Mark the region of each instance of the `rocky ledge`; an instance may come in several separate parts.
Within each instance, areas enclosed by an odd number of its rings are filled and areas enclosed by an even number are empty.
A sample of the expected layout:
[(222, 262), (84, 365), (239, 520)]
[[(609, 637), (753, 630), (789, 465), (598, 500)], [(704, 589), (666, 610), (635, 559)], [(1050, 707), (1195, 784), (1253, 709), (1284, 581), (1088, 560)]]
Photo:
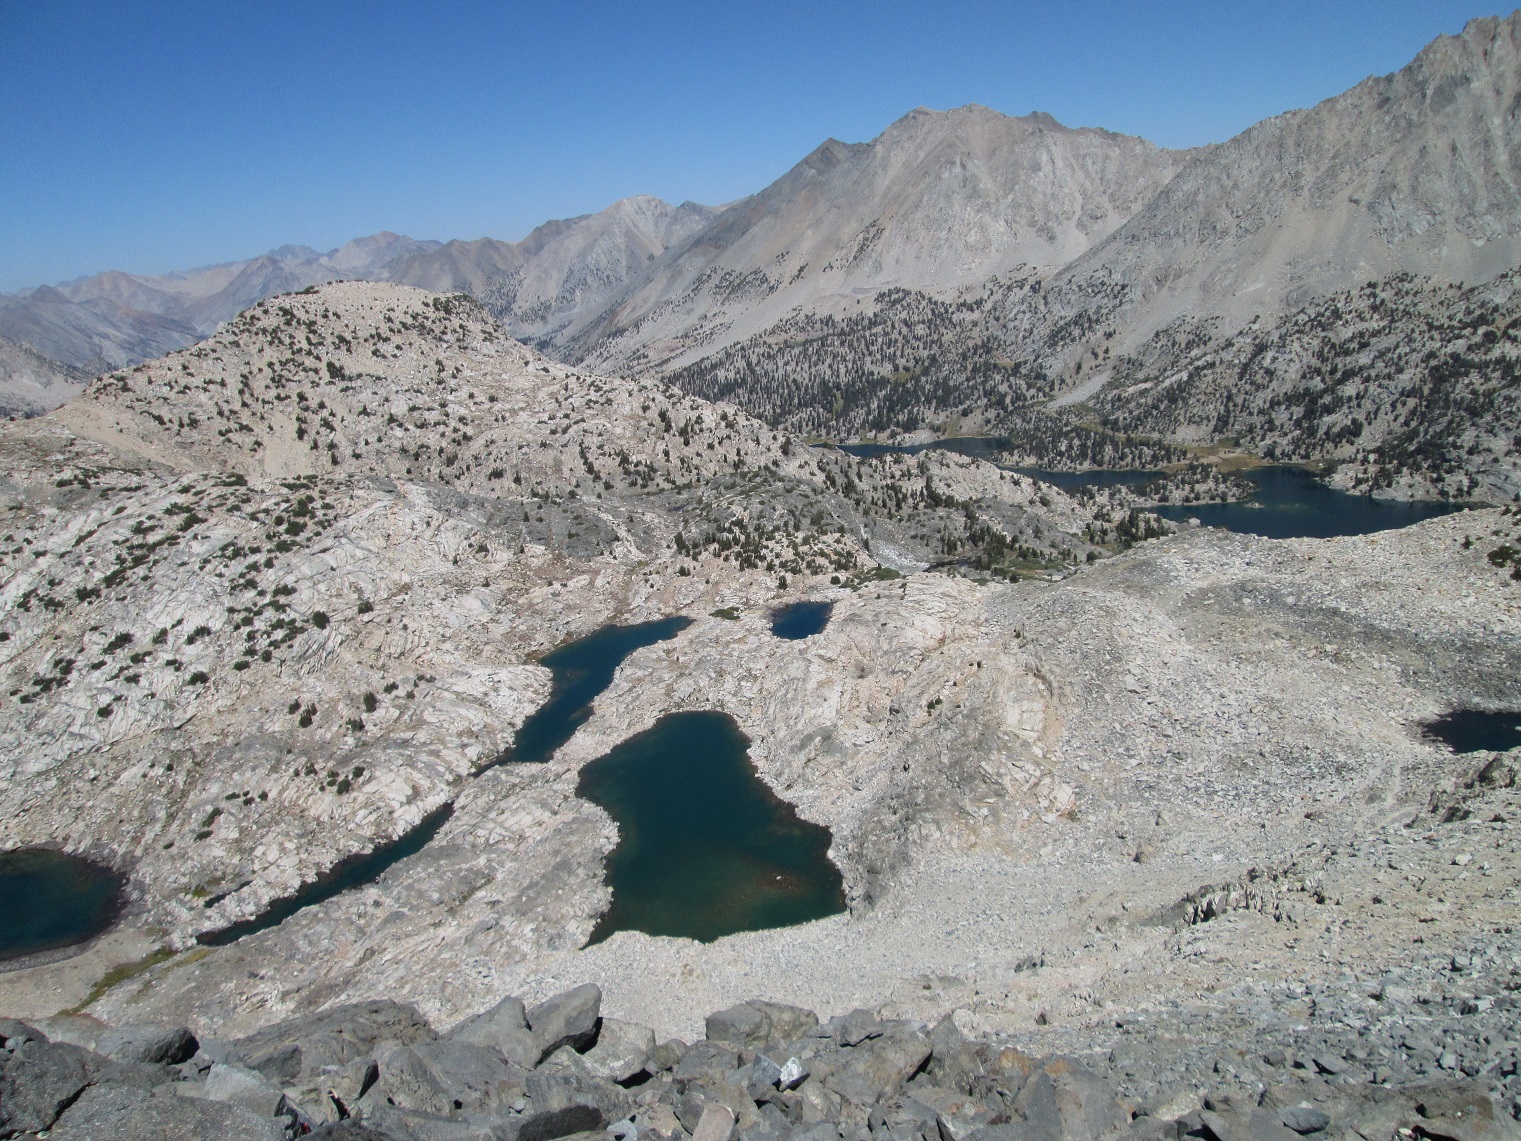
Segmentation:
[[(140, 1024), (112, 1028), (89, 1016), (67, 1015), (27, 1023), (0, 1018), (0, 1136), (66, 1139), (331, 1137), (370, 1141), (549, 1141), (572, 1136), (589, 1141), (1101, 1141), (1251, 1141), (1440, 1139), (1490, 1141), (1521, 1137), (1513, 1117), (1518, 1105), (1515, 974), (1481, 952), (1452, 964), (1471, 992), (1459, 1004), (1420, 994), (1421, 1013), (1410, 1015), (1402, 982), (1311, 996), (1304, 1012), (1264, 1002), (1125, 1014), (1076, 1038), (967, 1036), (953, 1011), (932, 1026), (859, 1009), (825, 1020), (800, 1007), (753, 1000), (710, 1014), (701, 1040), (659, 1042), (650, 1028), (601, 1016), (601, 990), (584, 984), (531, 1007), (511, 996), (440, 1034), (411, 1006), (385, 1000), (351, 1004), (281, 1022), (234, 1041), (199, 1038), (184, 1026)], [(1389, 1017), (1369, 1020), (1351, 1008), (1386, 1003)]]

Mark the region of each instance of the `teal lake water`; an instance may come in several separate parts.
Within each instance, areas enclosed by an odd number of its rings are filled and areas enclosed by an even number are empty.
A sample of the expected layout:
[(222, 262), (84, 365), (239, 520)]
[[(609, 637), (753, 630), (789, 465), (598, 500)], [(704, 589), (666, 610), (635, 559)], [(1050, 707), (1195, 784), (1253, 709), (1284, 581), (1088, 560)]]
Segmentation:
[(503, 761), (510, 763), (543, 763), (591, 716), (594, 700), (610, 685), (618, 667), (633, 651), (671, 638), (692, 624), (692, 619), (678, 616), (626, 626), (609, 625), (553, 651), (539, 661), (552, 671), (552, 690), (547, 702), (524, 721)]
[(82, 857), (47, 849), (31, 849), (0, 852), (0, 960), (68, 947), (99, 935), (110, 927), (121, 909), (124, 880), (117, 873)]
[(804, 821), (758, 777), (749, 759), (747, 739), (730, 716), (713, 711), (666, 714), (650, 729), (627, 740), (582, 769), (576, 793), (604, 808), (618, 822), (619, 842), (607, 859), (606, 876), (614, 898), (589, 941), (596, 944), (621, 929), (710, 941), (735, 932), (794, 925), (841, 912), (845, 907), (842, 878), (827, 854), (832, 839), (829, 829)]

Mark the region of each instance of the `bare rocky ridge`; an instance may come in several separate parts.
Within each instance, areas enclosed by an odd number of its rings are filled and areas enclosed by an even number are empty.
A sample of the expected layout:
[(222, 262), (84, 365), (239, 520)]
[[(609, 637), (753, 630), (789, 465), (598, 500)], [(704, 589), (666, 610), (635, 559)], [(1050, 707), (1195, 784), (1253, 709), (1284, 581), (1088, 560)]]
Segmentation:
[(1119, 334), (1122, 349), (1179, 316), (1220, 317), (1231, 332), (1257, 314), (1270, 319), (1323, 293), (1398, 273), (1430, 276), (1441, 282), (1483, 283), (1521, 262), (1521, 199), (1517, 195), (1518, 126), (1511, 111), (1521, 84), (1521, 14), (1472, 20), (1458, 36), (1440, 36), (1401, 71), (1369, 80), (1312, 108), (1272, 117), (1218, 146), (1201, 151), (1125, 225), (1055, 277), (1046, 297), (1058, 313), (1092, 312)]
[[(1459, 37), (1440, 37), (1407, 67), (1308, 109), (1275, 116), (1225, 143), (1191, 154), (1166, 184), (1111, 233), (1056, 272), (1022, 270), (946, 292), (940, 282), (906, 279), (844, 311), (807, 303), (786, 313), (754, 300), (749, 315), (692, 335), (696, 350), (680, 342), (672, 379), (691, 392), (733, 401), (775, 423), (832, 436), (919, 431), (1013, 433), (1034, 462), (1095, 462), (1105, 449), (1081, 446), (1079, 421), (1097, 396), (1104, 427), (1192, 443), (1238, 437), (1288, 458), (1357, 457), (1346, 479), (1403, 494), (1476, 491), (1509, 498), (1515, 481), (1489, 445), (1470, 448), (1472, 410), (1452, 405), (1478, 400), (1504, 442), (1521, 424), (1508, 406), (1490, 407), (1494, 376), (1447, 320), (1446, 286), (1459, 282), (1482, 294), (1517, 262), (1516, 140), (1508, 110), (1518, 83), (1517, 18), (1473, 20)], [(1326, 322), (1335, 294), (1372, 281), (1385, 296), (1427, 293), (1414, 307), (1427, 329), (1409, 341), (1442, 359), (1441, 395), (1413, 402), (1413, 418), (1384, 394), (1363, 402), (1332, 396), (1339, 409), (1293, 425), (1321, 386), (1294, 365), (1266, 383), (1217, 368), (1208, 395), (1197, 385), (1172, 386), (1161, 414), (1151, 408), (1161, 388), (1131, 408), (1128, 396), (1205, 363), (1241, 357), (1236, 347), (1294, 338), (1306, 323)], [(1357, 443), (1345, 436), (1353, 419), (1371, 428)], [(1409, 474), (1416, 452), (1436, 479)], [(1110, 452), (1134, 450), (1133, 440), (1118, 436)], [(1117, 375), (1132, 382), (1105, 393)], [(658, 354), (626, 363), (647, 368)], [(1049, 412), (1076, 403), (1077, 415)]]
[(975, 105), (941, 113), (918, 108), (868, 143), (848, 144), (829, 139), (770, 187), (730, 207), (669, 254), (594, 322), (585, 322), (556, 345), (568, 359), (619, 372), (676, 368), (759, 332), (793, 310), (832, 312), (894, 286), (947, 292), (1026, 265), (1047, 270), (1066, 263), (1116, 228), (1164, 184), (1185, 158), (1138, 139), (1100, 130), (1066, 128), (1044, 113), (1014, 118)]

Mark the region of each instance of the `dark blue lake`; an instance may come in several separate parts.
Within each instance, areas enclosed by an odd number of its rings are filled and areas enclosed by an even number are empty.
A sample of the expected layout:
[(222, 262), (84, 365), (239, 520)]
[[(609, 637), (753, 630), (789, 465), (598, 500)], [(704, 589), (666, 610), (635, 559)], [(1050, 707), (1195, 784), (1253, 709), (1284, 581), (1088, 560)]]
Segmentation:
[(82, 857), (49, 849), (32, 848), (0, 852), (0, 961), (71, 946), (105, 932), (115, 920), (122, 905), (124, 879), (118, 873)]
[(691, 618), (677, 616), (638, 624), (606, 626), (545, 655), (539, 662), (553, 671), (552, 689), (547, 701), (523, 722), (508, 753), (501, 760), (513, 763), (541, 763), (547, 761), (593, 712), (593, 702), (610, 684), (618, 667), (635, 650), (670, 639), (693, 623)]
[(709, 942), (735, 932), (795, 925), (845, 910), (842, 877), (827, 855), (832, 840), (829, 829), (804, 821), (760, 779), (749, 760), (748, 740), (729, 716), (714, 711), (666, 714), (650, 729), (627, 740), (582, 769), (576, 793), (604, 808), (617, 822), (620, 840), (607, 859), (606, 874), (613, 901), (590, 937), (594, 944), (623, 929)]
[(1422, 728), (1425, 735), (1445, 744), (1456, 753), (1468, 753), (1484, 751), (1502, 752), (1521, 747), (1521, 711), (1485, 711), (1470, 709), (1458, 709), (1442, 715), (1426, 723)]
[(1352, 494), (1327, 486), (1302, 467), (1272, 466), (1239, 472), (1260, 488), (1250, 499), (1238, 503), (1165, 505), (1150, 509), (1174, 522), (1196, 517), (1202, 525), (1273, 538), (1327, 537), (1366, 534), (1405, 526), (1464, 509), (1467, 504), (1444, 501), (1399, 501)]
[[(552, 651), (540, 661), (552, 671), (551, 693), (545, 704), (528, 717), (520, 727), (509, 750), (492, 763), (544, 763), (591, 714), (593, 701), (611, 682), (619, 665), (635, 650), (670, 638), (691, 624), (691, 618), (675, 617), (627, 626), (607, 626)], [(274, 927), (301, 910), (326, 901), (347, 890), (373, 882), (398, 862), (422, 850), (453, 814), (453, 802), (441, 806), (396, 840), (339, 862), (325, 874), (286, 897), (273, 901), (258, 915), (197, 937), (203, 945), (220, 946)]]
[[(1464, 509), (1467, 504), (1449, 501), (1400, 501), (1351, 494), (1328, 486), (1302, 466), (1270, 465), (1238, 473), (1258, 486), (1258, 493), (1238, 503), (1163, 505), (1150, 509), (1178, 523), (1196, 517), (1202, 525), (1271, 538), (1328, 537), (1365, 534), (1398, 528)], [(1064, 471), (999, 465), (1067, 491), (1089, 486), (1137, 486), (1168, 474), (1159, 470), (1103, 469)], [(997, 463), (1008, 441), (997, 437), (964, 437), (911, 445), (854, 444), (838, 446), (843, 452), (865, 458), (893, 452), (915, 454), (930, 449), (946, 450)]]
[(832, 612), (833, 603), (825, 601), (802, 601), (778, 608), (771, 614), (771, 630), (775, 636), (789, 640), (801, 640), (821, 632), (827, 625)]

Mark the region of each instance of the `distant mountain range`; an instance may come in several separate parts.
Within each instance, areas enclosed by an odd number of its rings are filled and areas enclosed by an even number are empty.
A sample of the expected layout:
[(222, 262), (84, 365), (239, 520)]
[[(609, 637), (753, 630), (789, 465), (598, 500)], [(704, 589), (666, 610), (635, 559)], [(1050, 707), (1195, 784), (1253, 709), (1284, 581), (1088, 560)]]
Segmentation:
[[(1246, 330), (1268, 327), (1336, 291), (1405, 274), (1433, 287), (1490, 283), (1521, 263), (1521, 15), (1473, 20), (1459, 36), (1437, 38), (1406, 67), (1306, 109), (1275, 116), (1218, 145), (1177, 152), (1104, 130), (1066, 127), (1042, 113), (1012, 118), (979, 106), (909, 113), (867, 144), (827, 140), (766, 189), (722, 208), (629, 197), (596, 214), (546, 223), (521, 241), (420, 241), (384, 232), (325, 253), (289, 246), (250, 260), (154, 277), (113, 272), (0, 298), (0, 334), (73, 379), (150, 358), (200, 339), (258, 299), (333, 279), (386, 281), (475, 295), (517, 337), (563, 360), (606, 372), (663, 376), (699, 395), (726, 398), (790, 428), (830, 434), (931, 430), (1015, 431), (1069, 408), (1132, 432), (1169, 433), (1176, 409), (1152, 421), (1103, 391), (1116, 374), (1136, 393)], [(3, 355), (7, 410), (39, 411), (72, 394), (68, 383), (23, 386)], [(1334, 446), (1312, 428), (1293, 437), (1329, 458), (1357, 460), (1384, 443), (1340, 432)], [(1516, 482), (1498, 460), (1481, 482), (1498, 491)], [(1397, 426), (1400, 418), (1384, 408), (1351, 419)], [(1275, 379), (1264, 391), (1295, 387), (1292, 377)], [(1506, 289), (1495, 319), (1510, 320)]]
[(422, 241), (388, 232), (354, 240), (325, 254), (304, 246), (285, 246), (255, 258), (153, 277), (114, 271), (0, 297), (0, 338), (22, 345), (66, 368), (92, 374), (150, 359), (200, 340), (259, 300), (334, 280), (390, 281), (443, 292), (466, 292), (495, 298), (499, 314), (520, 314), (524, 330), (551, 329), (564, 312), (596, 307), (673, 243), (704, 224), (716, 211), (693, 203), (675, 208), (650, 197), (624, 199), (598, 214), (544, 224), (516, 244), (486, 238), (474, 241)]

